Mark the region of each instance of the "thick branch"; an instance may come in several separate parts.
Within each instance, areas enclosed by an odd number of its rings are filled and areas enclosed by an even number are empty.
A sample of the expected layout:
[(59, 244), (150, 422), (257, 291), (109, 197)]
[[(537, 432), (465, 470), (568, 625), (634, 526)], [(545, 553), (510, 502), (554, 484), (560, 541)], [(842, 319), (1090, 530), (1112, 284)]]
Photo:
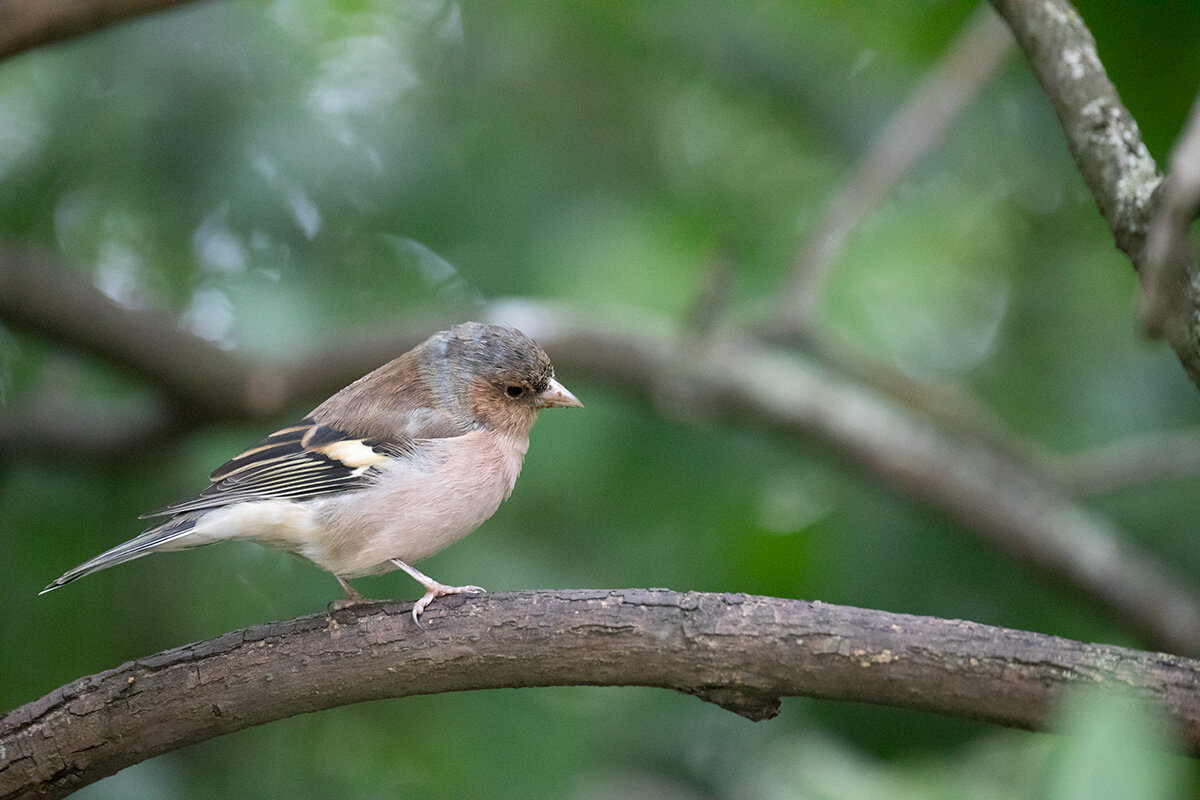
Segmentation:
[(1139, 265), (1151, 209), (1152, 196), (1162, 178), (1142, 139), (1136, 123), (1124, 105), (1102, 66), (1093, 37), (1076, 10), (1065, 0), (1045, 0), (1036, 4), (1022, 0), (993, 0), (993, 4), (1010, 26), (1061, 123), (1071, 153), (1104, 218), (1113, 232), (1117, 246)]
[(136, 17), (182, 5), (186, 0), (72, 0), (7, 0), (0, 4), (0, 60), (10, 57), (31, 49), (88, 33)]
[(775, 716), (782, 696), (805, 696), (895, 705), (1030, 729), (1042, 729), (1066, 686), (1098, 682), (1157, 704), (1176, 720), (1188, 751), (1200, 751), (1200, 664), (1185, 659), (970, 623), (755, 596), (632, 590), (544, 591), (457, 598), (430, 607), (416, 630), (405, 603), (373, 606), (259, 626), (165, 652), (80, 679), (0, 719), (0, 797), (39, 792), (58, 797), (138, 761), (212, 737), (300, 713), (374, 699), (474, 689), (572, 685), (661, 687), (695, 695), (757, 720)]

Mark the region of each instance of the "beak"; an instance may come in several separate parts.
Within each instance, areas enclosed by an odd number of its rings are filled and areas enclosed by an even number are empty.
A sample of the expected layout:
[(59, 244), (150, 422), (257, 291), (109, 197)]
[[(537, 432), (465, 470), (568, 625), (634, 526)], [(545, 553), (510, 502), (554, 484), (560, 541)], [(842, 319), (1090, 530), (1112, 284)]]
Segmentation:
[(536, 408), (563, 407), (583, 407), (583, 405), (574, 395), (555, 379), (551, 379), (546, 390), (538, 395)]

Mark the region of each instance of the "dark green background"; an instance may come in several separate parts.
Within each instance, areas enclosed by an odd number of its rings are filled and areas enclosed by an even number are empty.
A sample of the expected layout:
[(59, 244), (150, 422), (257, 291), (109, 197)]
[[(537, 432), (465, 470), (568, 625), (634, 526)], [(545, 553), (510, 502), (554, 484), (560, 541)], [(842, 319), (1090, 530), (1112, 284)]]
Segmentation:
[[(255, 357), (310, 353), (407, 315), (464, 308), (475, 297), (531, 296), (681, 319), (719, 256), (730, 253), (736, 277), (727, 320), (750, 324), (772, 306), (793, 253), (857, 158), (975, 9), (970, 3), (300, 2), (197, 4), (30, 53), (0, 65), (0, 238), (43, 248), (126, 304), (175, 312), (192, 330)], [(1080, 736), (1062, 740), (883, 708), (788, 699), (778, 720), (755, 725), (691, 698), (645, 689), (576, 689), (481, 692), (381, 702), (293, 718), (169, 754), (89, 788), (79, 797), (990, 797), (1093, 796), (1088, 779), (1123, 798), (1182, 793), (1194, 769), (1127, 748), (1141, 729), (1098, 702), (1081, 702), (1071, 719)], [(421, 566), (445, 582), (513, 588), (663, 586), (679, 590), (742, 591), (957, 618), (1132, 646), (1139, 644), (1089, 603), (817, 450), (744, 426), (686, 418), (593, 379), (559, 371), (587, 409), (543, 415), (514, 496), (478, 533)], [(1017, 51), (945, 138), (854, 234), (820, 308), (821, 327), (839, 342), (926, 380), (968, 389), (1016, 430), (1054, 451), (1071, 452), (1140, 434), (1197, 426), (1197, 393), (1167, 350), (1137, 332), (1137, 284), (1068, 157), (1056, 120)], [(317, 611), (340, 594), (334, 579), (303, 561), (243, 543), (145, 558), (38, 598), (50, 578), (140, 530), (137, 514), (197, 491), (210, 470), (271, 426), (215, 426), (158, 447), (102, 462), (25, 454), (0, 456), (0, 708), (11, 709), (85, 673), (242, 626)], [(1192, 2), (1080, 2), (1113, 79), (1161, 164), (1186, 116), (1200, 73), (1200, 13)], [(0, 397), (13, 410), (48, 392), (83, 406), (137, 413), (152, 389), (104, 364), (0, 327)], [(1120, 490), (1090, 500), (1186, 584), (1200, 591), (1196, 480)], [(416, 585), (398, 573), (358, 582), (366, 595), (416, 597)]]

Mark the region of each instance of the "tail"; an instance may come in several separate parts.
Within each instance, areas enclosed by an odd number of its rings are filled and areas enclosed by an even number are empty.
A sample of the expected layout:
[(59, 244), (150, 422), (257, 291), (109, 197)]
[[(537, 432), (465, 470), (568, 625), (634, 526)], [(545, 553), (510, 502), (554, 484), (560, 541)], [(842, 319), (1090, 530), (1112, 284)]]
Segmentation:
[(170, 549), (181, 549), (186, 546), (174, 542), (192, 531), (196, 520), (196, 515), (183, 515), (172, 519), (165, 523), (150, 529), (131, 539), (102, 553), (70, 570), (46, 586), (39, 594), (43, 594), (75, 580), (98, 571), (139, 558), (152, 552)]

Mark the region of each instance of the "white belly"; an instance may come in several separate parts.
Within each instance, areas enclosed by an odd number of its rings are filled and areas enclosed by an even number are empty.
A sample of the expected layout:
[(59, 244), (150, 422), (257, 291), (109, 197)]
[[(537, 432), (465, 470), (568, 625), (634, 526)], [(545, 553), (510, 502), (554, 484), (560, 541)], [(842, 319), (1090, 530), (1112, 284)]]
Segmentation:
[(464, 436), (421, 443), (422, 457), (399, 460), (389, 466), (371, 489), (314, 503), (317, 535), (295, 550), (335, 574), (347, 577), (384, 572), (395, 568), (390, 559), (397, 558), (410, 563), (432, 555), (473, 531), (488, 518), (511, 493), (528, 446), (528, 438), (512, 439), (476, 431)]
[(205, 512), (186, 536), (179, 539), (175, 546), (161, 549), (188, 548), (229, 539), (248, 539), (294, 551), (302, 543), (318, 536), (317, 519), (310, 504), (287, 500), (261, 500), (253, 502), (243, 502)]

